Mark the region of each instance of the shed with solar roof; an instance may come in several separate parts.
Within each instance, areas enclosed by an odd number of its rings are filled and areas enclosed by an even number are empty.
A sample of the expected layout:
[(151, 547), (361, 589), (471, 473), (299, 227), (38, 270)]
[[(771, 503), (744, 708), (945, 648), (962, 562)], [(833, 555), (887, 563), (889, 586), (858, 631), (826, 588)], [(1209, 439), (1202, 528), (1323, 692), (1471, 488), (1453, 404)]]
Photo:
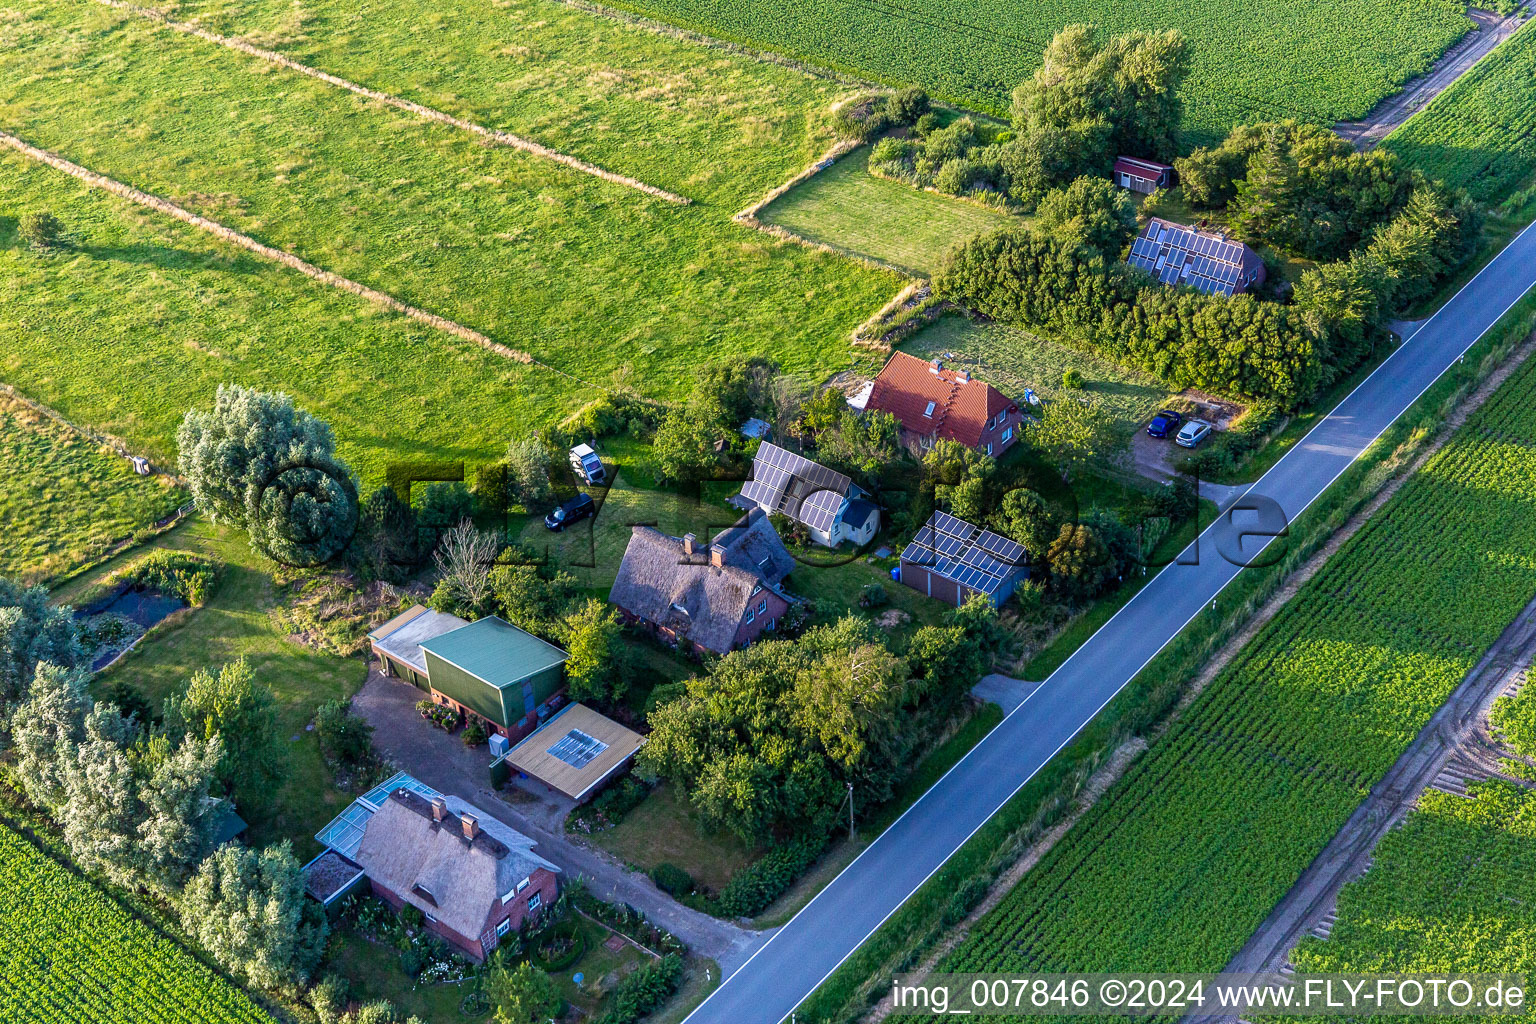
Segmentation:
[(566, 707), (537, 731), (509, 751), (505, 760), (519, 770), (578, 802), (588, 799), (606, 782), (623, 772), (645, 741), (644, 737), (579, 702)]
[(1016, 542), (941, 511), (936, 511), (900, 555), (900, 583), (927, 595), (958, 607), (975, 595), (982, 595), (995, 606), (1000, 606), (1012, 595), (1019, 582), (1029, 577), (1028, 555), (1024, 547)]
[(1192, 287), (1205, 294), (1231, 296), (1249, 291), (1261, 285), (1266, 279), (1266, 267), (1261, 257), (1245, 244), (1228, 239), (1221, 235), (1153, 217), (1133, 243), (1126, 263), (1148, 273), (1165, 285)]

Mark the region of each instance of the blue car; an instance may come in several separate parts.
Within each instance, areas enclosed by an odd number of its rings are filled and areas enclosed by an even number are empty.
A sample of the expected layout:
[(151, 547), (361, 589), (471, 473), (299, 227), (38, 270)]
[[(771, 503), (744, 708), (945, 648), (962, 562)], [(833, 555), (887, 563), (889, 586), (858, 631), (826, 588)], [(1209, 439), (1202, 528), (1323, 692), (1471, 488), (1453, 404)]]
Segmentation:
[(1147, 428), (1148, 435), (1155, 438), (1165, 438), (1177, 431), (1183, 422), (1183, 417), (1180, 413), (1166, 409), (1159, 412), (1150, 422)]

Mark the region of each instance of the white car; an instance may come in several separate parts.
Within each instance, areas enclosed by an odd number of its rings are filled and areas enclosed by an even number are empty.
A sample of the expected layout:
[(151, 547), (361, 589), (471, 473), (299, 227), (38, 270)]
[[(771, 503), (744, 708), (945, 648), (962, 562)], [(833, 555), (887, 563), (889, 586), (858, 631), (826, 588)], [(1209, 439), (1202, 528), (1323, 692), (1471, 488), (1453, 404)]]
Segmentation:
[(1214, 426), (1206, 420), (1192, 419), (1185, 423), (1176, 436), (1175, 440), (1178, 445), (1187, 448), (1195, 448), (1210, 435)]

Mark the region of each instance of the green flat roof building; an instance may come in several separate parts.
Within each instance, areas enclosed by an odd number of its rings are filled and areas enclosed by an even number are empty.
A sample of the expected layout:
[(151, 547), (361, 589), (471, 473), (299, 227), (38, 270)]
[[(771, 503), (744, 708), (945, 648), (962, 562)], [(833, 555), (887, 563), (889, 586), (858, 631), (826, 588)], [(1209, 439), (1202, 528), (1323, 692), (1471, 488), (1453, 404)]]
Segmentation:
[(563, 667), (567, 653), (498, 617), (490, 616), (420, 642), (431, 688), (508, 732), (520, 731), (540, 705), (564, 688)]

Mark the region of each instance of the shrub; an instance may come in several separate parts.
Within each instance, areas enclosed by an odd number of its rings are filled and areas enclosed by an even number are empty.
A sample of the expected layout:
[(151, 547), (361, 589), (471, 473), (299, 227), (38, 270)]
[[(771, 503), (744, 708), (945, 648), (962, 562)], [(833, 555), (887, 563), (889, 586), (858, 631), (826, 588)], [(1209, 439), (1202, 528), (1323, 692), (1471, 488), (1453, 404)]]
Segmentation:
[(973, 876), (962, 883), (951, 895), (945, 906), (942, 916), (942, 925), (947, 928), (959, 923), (980, 903), (990, 888), (990, 880), (981, 876)]
[(888, 595), (882, 584), (868, 584), (863, 586), (859, 600), (860, 608), (873, 609), (882, 607), (889, 603)]
[(474, 747), (487, 743), (491, 732), (479, 717), (472, 717), (462, 734), (461, 738), (466, 746)]
[(913, 134), (920, 138), (928, 136), (940, 127), (940, 120), (936, 113), (928, 112), (920, 116), (913, 126)]
[(657, 1009), (678, 989), (684, 965), (680, 955), (671, 953), (625, 977), (613, 991), (608, 1011), (595, 1024), (631, 1024)]
[(725, 886), (714, 902), (716, 913), (728, 917), (751, 917), (761, 912), (782, 895), (816, 860), (826, 847), (827, 839), (823, 836), (805, 836), (771, 849), (756, 861), (736, 873)]
[(399, 953), (399, 960), (402, 971), (408, 976), (414, 978), (420, 973), (424, 965), (422, 953), (413, 946), (409, 946)]
[(892, 120), (901, 125), (912, 125), (929, 112), (930, 104), (929, 97), (921, 88), (913, 86), (902, 90), (891, 96), (887, 102), (886, 109)]
[(979, 176), (977, 165), (962, 157), (955, 157), (945, 161), (940, 167), (934, 181), (934, 187), (942, 192), (954, 195), (963, 195), (970, 189)]
[(474, 502), (479, 513), (486, 516), (504, 517), (508, 509), (508, 464), (504, 461), (481, 464), (476, 470), (476, 480), (473, 492)]
[(685, 682), (666, 682), (657, 685), (652, 689), (645, 703), (644, 712), (648, 716), (658, 708), (681, 698), (687, 694), (687, 687)]
[(327, 760), (344, 767), (354, 769), (370, 762), (372, 758), (371, 736), (372, 728), (368, 723), (350, 714), (350, 702), (338, 699), (321, 704), (315, 715), (316, 734), (322, 754)]
[(345, 977), (334, 974), (328, 974), (315, 985), (308, 994), (309, 1001), (320, 1024), (337, 1024), (349, 1000), (349, 986)]
[(551, 973), (562, 971), (576, 962), (586, 951), (586, 941), (584, 935), (572, 922), (559, 922), (541, 930), (529, 939), (529, 959), (536, 967)]
[(424, 924), (425, 918), (424, 912), (419, 908), (410, 904), (405, 904), (399, 913), (400, 922), (407, 928), (412, 930), (420, 928)]
[(657, 887), (672, 896), (681, 896), (693, 891), (695, 886), (692, 876), (685, 870), (669, 862), (662, 862), (653, 867), (649, 873), (650, 877)]
[(62, 224), (51, 212), (43, 210), (25, 212), (20, 218), (19, 227), (22, 236), (33, 248), (50, 248), (57, 243), (62, 233)]
[(1063, 388), (1071, 390), (1081, 390), (1084, 386), (1084, 378), (1080, 371), (1075, 368), (1068, 368), (1063, 372), (1062, 383)]

